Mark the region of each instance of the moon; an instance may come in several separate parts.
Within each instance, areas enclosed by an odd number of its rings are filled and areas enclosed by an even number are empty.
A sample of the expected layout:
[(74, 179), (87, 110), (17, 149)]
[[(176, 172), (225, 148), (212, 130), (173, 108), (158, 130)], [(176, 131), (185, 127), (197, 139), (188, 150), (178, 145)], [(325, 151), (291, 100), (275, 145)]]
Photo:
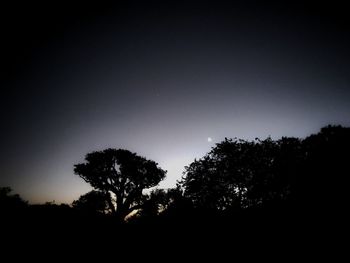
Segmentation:
[(212, 138), (210, 137), (208, 137), (207, 140), (208, 142), (212, 142)]

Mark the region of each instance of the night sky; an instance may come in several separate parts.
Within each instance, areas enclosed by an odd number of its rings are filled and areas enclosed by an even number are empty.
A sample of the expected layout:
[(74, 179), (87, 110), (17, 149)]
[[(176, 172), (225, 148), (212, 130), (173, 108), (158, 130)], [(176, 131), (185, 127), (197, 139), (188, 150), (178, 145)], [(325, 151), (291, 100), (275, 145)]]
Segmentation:
[(85, 153), (110, 147), (128, 149), (159, 163), (160, 167), (168, 171), (167, 178), (160, 187), (173, 187), (182, 174), (185, 165), (202, 156), (225, 137), (249, 139), (270, 137), (277, 139), (283, 136), (306, 137), (328, 124), (350, 125), (350, 33), (348, 9), (335, 1), (310, 3), (293, 1), (278, 1), (283, 3), (245, 1), (239, 2), (176, 1), (168, 3), (124, 1), (112, 5), (74, 4), (53, 3), (48, 4), (11, 5), (2, 7), (1, 30), (1, 141), (0, 186), (10, 186), (25, 199), (33, 203), (52, 201), (69, 203), (91, 189), (86, 183), (73, 173), (73, 165), (84, 160)]

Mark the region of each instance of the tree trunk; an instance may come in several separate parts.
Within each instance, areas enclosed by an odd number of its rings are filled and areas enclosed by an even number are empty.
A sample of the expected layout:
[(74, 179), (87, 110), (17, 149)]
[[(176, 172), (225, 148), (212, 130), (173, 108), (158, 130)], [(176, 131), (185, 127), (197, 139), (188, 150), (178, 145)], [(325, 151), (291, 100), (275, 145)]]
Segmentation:
[(127, 216), (128, 212), (128, 207), (126, 207), (126, 205), (122, 197), (119, 194), (115, 196), (117, 196), (117, 200), (116, 201), (117, 205), (115, 214), (117, 219), (119, 223), (123, 223), (126, 216)]
[(114, 205), (111, 199), (112, 198), (107, 198), (108, 205), (113, 215), (114, 213), (115, 215), (116, 210)]

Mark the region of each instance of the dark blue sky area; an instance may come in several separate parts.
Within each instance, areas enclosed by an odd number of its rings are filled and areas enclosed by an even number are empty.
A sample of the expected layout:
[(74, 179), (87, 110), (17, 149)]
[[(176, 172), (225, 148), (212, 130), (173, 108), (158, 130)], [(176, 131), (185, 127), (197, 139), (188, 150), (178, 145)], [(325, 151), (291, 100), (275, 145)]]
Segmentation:
[(349, 50), (349, 31), (347, 15), (343, 6), (332, 3), (261, 3), (247, 1), (221, 4), (206, 2), (186, 2), (162, 4), (156, 2), (108, 5), (104, 7), (48, 5), (38, 11), (37, 6), (8, 7), (8, 16), (2, 17), (4, 70), (1, 112), (2, 119), (1, 142), (0, 185), (9, 185), (31, 202), (70, 202), (89, 190), (89, 186), (73, 173), (73, 164), (82, 161), (86, 153), (108, 147), (125, 148), (156, 161), (169, 174), (160, 187), (172, 187), (181, 176), (185, 165), (202, 156), (225, 137), (235, 137), (247, 139), (288, 136), (304, 137), (317, 131), (326, 124), (350, 125)]

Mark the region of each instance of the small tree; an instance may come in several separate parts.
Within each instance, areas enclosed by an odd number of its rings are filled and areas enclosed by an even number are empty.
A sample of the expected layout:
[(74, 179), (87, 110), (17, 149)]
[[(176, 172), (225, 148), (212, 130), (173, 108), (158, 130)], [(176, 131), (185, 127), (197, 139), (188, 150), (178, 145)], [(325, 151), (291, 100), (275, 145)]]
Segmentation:
[(111, 199), (111, 197), (109, 193), (105, 194), (105, 192), (92, 190), (92, 191), (80, 196), (78, 200), (73, 201), (72, 206), (76, 209), (82, 212), (87, 213), (93, 214), (94, 213), (107, 214), (105, 213), (111, 212), (109, 207), (109, 203)]
[(127, 150), (121, 149), (105, 149), (107, 150), (93, 152), (86, 155), (85, 159), (85, 163), (76, 164), (74, 167), (74, 173), (78, 175), (87, 182), (94, 188), (107, 194), (111, 192), (116, 196), (112, 199), (108, 199), (109, 207), (113, 214), (117, 216), (121, 221), (132, 211), (140, 207), (142, 200), (142, 194), (143, 190), (156, 186), (159, 182), (165, 178), (166, 172), (157, 166), (156, 162), (137, 155)]
[(0, 187), (0, 209), (4, 215), (7, 213), (11, 214), (22, 211), (22, 210), (28, 206), (28, 203), (21, 198), (18, 194), (11, 194), (12, 190), (10, 187)]

